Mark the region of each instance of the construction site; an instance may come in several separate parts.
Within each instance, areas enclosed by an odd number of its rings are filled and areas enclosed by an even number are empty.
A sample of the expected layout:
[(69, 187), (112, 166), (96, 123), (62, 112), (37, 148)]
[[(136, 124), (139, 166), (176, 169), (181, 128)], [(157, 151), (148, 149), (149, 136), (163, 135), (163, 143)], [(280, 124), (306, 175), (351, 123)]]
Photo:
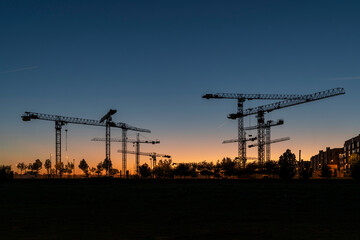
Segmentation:
[(0, 66), (0, 193), (0, 240), (273, 240), (360, 240), (360, 132), (358, 104), (360, 100), (360, 1), (352, 0), (311, 1), (307, 0), (276, 1), (258, 0), (225, 1), (217, 0), (105, 0), (0, 0), (1, 51)]
[[(228, 175), (223, 165), (226, 165), (226, 161), (233, 161), (234, 166), (237, 170), (246, 169), (249, 163), (255, 163), (259, 166), (264, 166), (270, 162), (275, 162), (271, 155), (271, 145), (290, 140), (290, 135), (275, 139), (271, 138), (271, 128), (285, 124), (284, 118), (276, 120), (266, 118), (267, 114), (274, 111), (345, 94), (345, 90), (341, 87), (308, 94), (258, 94), (236, 93), (207, 93), (202, 95), (202, 99), (216, 99), (233, 100), (236, 104), (235, 113), (228, 113), (228, 121), (237, 120), (236, 138), (221, 142), (225, 144), (236, 143), (238, 156), (228, 158), (230, 154), (223, 157), (222, 162), (215, 163), (209, 162), (179, 162), (171, 157), (171, 153), (143, 152), (139, 149), (142, 144), (151, 145), (160, 144), (160, 140), (152, 140), (142, 134), (150, 134), (151, 130), (130, 125), (126, 123), (113, 121), (114, 116), (118, 110), (111, 109), (98, 120), (30, 112), (25, 112), (21, 117), (23, 121), (41, 120), (54, 122), (55, 128), (55, 160), (48, 159), (46, 176), (57, 177), (70, 176), (75, 177), (75, 170), (76, 166), (84, 172), (77, 173), (76, 177), (88, 177), (93, 175), (98, 177), (102, 175), (102, 171), (106, 171), (106, 176), (119, 178), (140, 177), (160, 177), (171, 178), (175, 176), (207, 177), (216, 178), (230, 176), (234, 177), (238, 174)], [(93, 127), (103, 127), (105, 131), (104, 137), (95, 137), (85, 141), (100, 142), (105, 143), (104, 160), (99, 163), (96, 169), (90, 167), (84, 159), (76, 164), (75, 162), (64, 161), (62, 154), (65, 139), (65, 147), (67, 152), (67, 145), (68, 131), (66, 127), (64, 136), (63, 127), (70, 124), (85, 125)], [(246, 102), (251, 101), (255, 102), (258, 100), (271, 102), (270, 103), (246, 109)], [(252, 115), (256, 116), (257, 124), (252, 126), (245, 126), (244, 119)], [(131, 173), (128, 166), (128, 154), (135, 155), (135, 167)], [(111, 156), (111, 149), (112, 143), (121, 143), (121, 148), (117, 150), (118, 156)], [(258, 157), (247, 156), (247, 148), (253, 148), (257, 147)], [(297, 158), (298, 166), (306, 164), (309, 160), (305, 161), (301, 157), (301, 150)], [(114, 129), (121, 129), (121, 138), (111, 137)], [(26, 163), (18, 163), (17, 168), (26, 174)], [(38, 177), (39, 170), (34, 169), (35, 164), (27, 171)], [(168, 168), (168, 170), (161, 170), (161, 174), (155, 174), (158, 161), (162, 168)], [(121, 162), (121, 169), (112, 168), (114, 162)], [(127, 138), (129, 131), (136, 133), (136, 137), (132, 139)], [(246, 134), (250, 130), (255, 130), (258, 135)], [(139, 169), (152, 173), (143, 175)], [(132, 144), (135, 150), (129, 150), (128, 144)], [(164, 174), (164, 171), (169, 171), (174, 169), (173, 173)], [(147, 156), (146, 160), (140, 160), (141, 156)], [(269, 174), (258, 174), (261, 178)], [(184, 165), (187, 172), (184, 174)], [(18, 178), (22, 175), (17, 173)], [(145, 169), (140, 167), (145, 165)]]

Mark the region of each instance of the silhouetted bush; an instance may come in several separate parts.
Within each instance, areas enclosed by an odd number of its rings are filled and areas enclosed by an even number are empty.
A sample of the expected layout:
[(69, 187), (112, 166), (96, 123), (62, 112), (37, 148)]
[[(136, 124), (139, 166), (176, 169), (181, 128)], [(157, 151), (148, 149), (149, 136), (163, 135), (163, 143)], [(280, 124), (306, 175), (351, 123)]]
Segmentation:
[(0, 180), (13, 179), (13, 172), (11, 170), (11, 166), (1, 165), (0, 166)]
[(326, 164), (324, 164), (321, 169), (321, 177), (327, 178), (331, 178), (332, 174), (330, 167)]
[(190, 176), (191, 174), (191, 169), (190, 164), (186, 163), (181, 163), (177, 164), (177, 165), (174, 170), (174, 175), (177, 176), (183, 177)]
[(233, 159), (226, 157), (228, 158), (223, 158), (220, 164), (221, 164), (221, 168), (223, 172), (224, 175), (229, 177), (234, 176), (235, 176), (236, 172), (236, 164), (235, 160), (231, 160)]
[(200, 171), (200, 175), (202, 176), (206, 176), (209, 177), (215, 174), (213, 173), (215, 172), (213, 172), (209, 170), (205, 169), (205, 170)]
[(357, 154), (352, 154), (350, 157), (350, 169), (352, 178), (356, 179), (360, 179), (360, 156)]
[(311, 163), (310, 161), (300, 161), (299, 164), (299, 178), (303, 180), (307, 180), (312, 176), (312, 172)]
[(301, 167), (299, 169), (299, 178), (303, 180), (307, 180), (312, 176), (312, 172), (311, 168)]
[(265, 162), (263, 168), (264, 174), (273, 175), (277, 175), (279, 172), (279, 165), (276, 161), (272, 161), (270, 160)]
[(254, 162), (252, 163), (250, 163), (246, 165), (245, 169), (245, 173), (250, 175), (252, 174), (256, 174), (258, 169), (258, 164)]
[(151, 176), (151, 170), (149, 166), (147, 165), (149, 164), (144, 163), (144, 164), (139, 166), (139, 174), (142, 178), (146, 178)]

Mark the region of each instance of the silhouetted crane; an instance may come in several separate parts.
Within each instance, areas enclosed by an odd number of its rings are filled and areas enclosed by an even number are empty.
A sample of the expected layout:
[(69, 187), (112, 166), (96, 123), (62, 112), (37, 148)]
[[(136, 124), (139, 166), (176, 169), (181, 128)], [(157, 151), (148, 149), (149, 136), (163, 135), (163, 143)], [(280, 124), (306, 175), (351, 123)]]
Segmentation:
[[(283, 137), (285, 138), (281, 138), (272, 140), (269, 141), (269, 144), (281, 142), (286, 141), (291, 139), (288, 137)], [(259, 143), (255, 143), (250, 145), (247, 147), (251, 148), (259, 145), (257, 144)]]
[(233, 119), (242, 118), (250, 115), (257, 114), (257, 120), (259, 128), (258, 129), (258, 157), (261, 164), (264, 160), (264, 156), (265, 148), (264, 150), (265, 140), (265, 123), (264, 114), (272, 111), (288, 107), (306, 103), (315, 101), (339, 95), (345, 94), (345, 90), (342, 88), (335, 88), (329, 90), (318, 92), (311, 94), (305, 95), (301, 95), (296, 99), (291, 99), (283, 101), (276, 102), (274, 103), (247, 109), (243, 111), (228, 115), (228, 118)]
[[(55, 141), (56, 163), (61, 162), (61, 132), (62, 126), (70, 123), (73, 124), (96, 126), (106, 127), (106, 138), (110, 139), (110, 127), (123, 129), (123, 133), (127, 130), (150, 133), (151, 131), (147, 129), (144, 129), (131, 126), (125, 123), (119, 122), (112, 122), (111, 117), (117, 110), (111, 110), (100, 120), (102, 121), (87, 119), (79, 118), (62, 116), (56, 115), (44, 114), (32, 112), (26, 112), (21, 116), (23, 121), (29, 121), (33, 119), (43, 120), (50, 121), (55, 121)], [(109, 140), (106, 144), (106, 157), (110, 160), (110, 143)]]
[[(136, 151), (136, 170), (138, 174), (139, 162), (140, 144), (140, 143), (151, 144), (158, 144), (161, 142), (158, 140), (153, 141), (151, 140), (140, 140), (140, 137), (138, 132), (137, 135), (137, 139), (126, 139), (125, 142), (130, 142), (134, 144), (136, 148), (135, 153)], [(120, 138), (110, 138), (110, 142), (124, 142), (124, 139)], [(106, 141), (106, 139), (104, 138), (94, 138), (90, 140), (93, 141)], [(126, 155), (126, 150), (122, 153), (125, 153)]]
[[(171, 158), (171, 156), (169, 155), (163, 154), (159, 154), (155, 152), (150, 153), (142, 152), (138, 152), (138, 153), (135, 151), (126, 151), (126, 153), (133, 154), (137, 154), (141, 155), (150, 156), (152, 161), (152, 166), (150, 167), (154, 168), (156, 165), (156, 158), (159, 157), (167, 158)], [(120, 153), (124, 153), (125, 152), (121, 149), (117, 151)]]
[[(267, 160), (270, 159), (270, 144), (267, 144), (269, 141), (270, 143), (270, 128), (276, 126), (278, 126), (284, 124), (284, 120), (280, 119), (276, 121), (276, 122), (272, 120), (267, 121), (267, 122), (265, 125), (266, 133), (266, 152)], [(245, 127), (244, 130), (254, 130), (259, 128), (262, 126), (257, 125), (255, 126), (253, 126)], [(223, 143), (227, 143), (238, 142), (238, 139), (233, 139), (231, 140), (227, 140), (223, 141)], [(257, 137), (253, 137), (253, 138), (246, 139), (246, 141), (253, 141), (257, 139)], [(245, 167), (245, 165), (247, 158), (244, 159), (246, 160), (242, 162), (243, 167)]]
[[(202, 98), (209, 99), (237, 99), (237, 112), (242, 114), (244, 102), (247, 100), (275, 100), (294, 99), (298, 99), (304, 96), (303, 95), (297, 94), (252, 94), (230, 93), (218, 93), (212, 94), (208, 93), (203, 95)], [(238, 156), (244, 163), (246, 160), (246, 133), (245, 133), (243, 116), (237, 117), (238, 121)]]
[[(289, 137), (285, 137), (283, 138), (276, 139), (272, 140), (268, 140), (267, 138), (265, 145), (266, 143), (266, 161), (270, 161), (271, 160), (270, 156), (271, 158), (270, 151), (270, 146), (271, 144), (285, 141), (290, 140), (290, 138)], [(250, 148), (258, 146), (258, 143), (254, 143), (256, 144), (252, 144), (248, 146)]]

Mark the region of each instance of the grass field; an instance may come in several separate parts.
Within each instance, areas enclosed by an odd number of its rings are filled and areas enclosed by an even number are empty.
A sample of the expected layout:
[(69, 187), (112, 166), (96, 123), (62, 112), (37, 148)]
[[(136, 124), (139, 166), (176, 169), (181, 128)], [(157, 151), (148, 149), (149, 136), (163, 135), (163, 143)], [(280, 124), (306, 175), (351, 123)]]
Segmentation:
[(314, 180), (307, 182), (294, 181), (286, 182), (271, 180), (155, 180), (142, 181), (138, 180), (104, 179), (52, 180), (17, 180), (0, 183), (1, 194), (0, 205), (1, 226), (0, 239), (328, 239), (360, 239), (360, 183), (352, 180)]

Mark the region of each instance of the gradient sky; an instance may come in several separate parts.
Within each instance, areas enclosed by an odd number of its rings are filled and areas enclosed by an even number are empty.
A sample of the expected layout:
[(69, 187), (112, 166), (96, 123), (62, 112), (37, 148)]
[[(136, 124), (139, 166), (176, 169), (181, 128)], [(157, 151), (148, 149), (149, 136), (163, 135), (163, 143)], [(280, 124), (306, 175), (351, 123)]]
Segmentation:
[[(235, 157), (237, 153), (236, 144), (221, 145), (222, 140), (236, 137), (237, 128), (236, 121), (226, 119), (227, 114), (235, 112), (237, 103), (233, 100), (206, 100), (201, 98), (202, 94), (212, 92), (259, 93), (292, 93), (305, 94), (337, 87), (345, 87), (346, 95), (280, 110), (267, 115), (267, 119), (284, 119), (285, 125), (272, 129), (272, 138), (290, 136), (290, 141), (272, 145), (272, 158), (277, 159), (288, 147), (297, 154), (301, 148), (303, 158), (307, 160), (321, 149), (328, 147), (342, 147), (345, 140), (359, 134), (360, 68), (360, 1), (350, 1), (146, 1), (30, 1), (2, 0), (0, 4), (0, 110), (0, 164), (15, 164), (21, 161), (28, 163), (38, 158), (43, 161), (54, 153), (55, 136), (54, 123), (40, 120), (22, 122), (20, 116), (27, 111), (95, 119), (99, 119), (112, 107), (119, 111), (112, 119), (139, 127), (151, 129), (152, 134), (142, 134), (150, 139), (160, 139), (161, 145), (140, 146), (142, 151), (171, 154), (174, 162), (199, 161), (215, 161), (226, 156)], [(103, 128), (77, 125), (68, 125), (68, 152), (63, 147), (63, 161), (66, 155), (78, 161), (84, 157), (92, 166), (105, 158), (105, 143), (90, 142), (91, 137), (102, 137), (106, 134)], [(112, 147), (112, 157), (115, 167), (120, 168), (121, 155), (115, 151), (122, 145), (114, 143)], [(249, 101), (245, 103), (245, 108), (255, 106), (264, 102)], [(255, 124), (255, 117), (245, 119), (246, 126)], [(129, 155), (128, 167), (134, 167), (134, 156)], [(257, 149), (250, 149), (247, 156), (257, 156)], [(112, 137), (120, 137), (121, 131), (113, 129)], [(141, 162), (148, 162), (148, 157), (142, 157)]]

